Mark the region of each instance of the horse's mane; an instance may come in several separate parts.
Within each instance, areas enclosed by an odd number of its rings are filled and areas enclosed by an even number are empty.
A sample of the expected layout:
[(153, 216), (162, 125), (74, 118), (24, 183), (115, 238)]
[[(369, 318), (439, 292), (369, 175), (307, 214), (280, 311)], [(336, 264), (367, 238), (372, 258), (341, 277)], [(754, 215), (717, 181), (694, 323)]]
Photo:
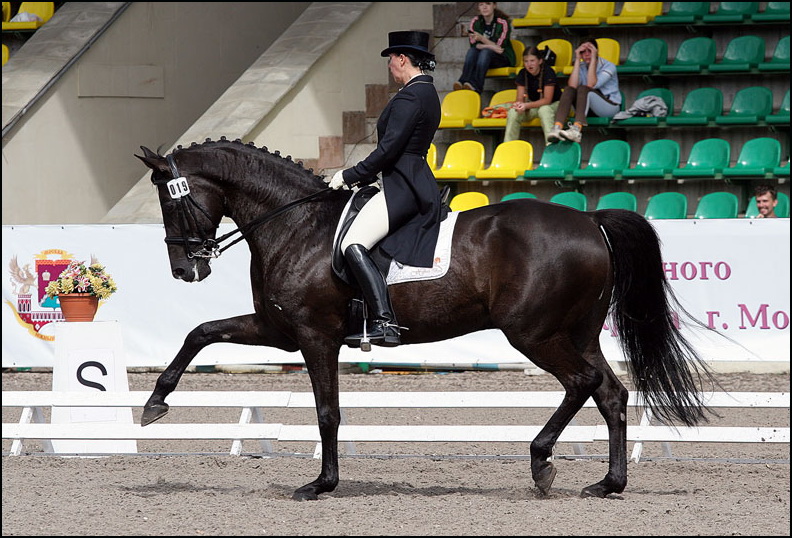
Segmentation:
[(203, 143), (192, 142), (188, 149), (179, 144), (174, 151), (174, 155), (179, 152), (194, 148), (225, 147), (230, 147), (247, 151), (252, 151), (259, 152), (268, 159), (274, 158), (282, 161), (281, 163), (288, 167), (293, 167), (295, 171), (311, 176), (314, 181), (322, 182), (323, 176), (315, 174), (313, 168), (305, 168), (303, 161), (294, 161), (291, 155), (284, 156), (277, 150), (272, 152), (265, 146), (258, 147), (252, 142), (245, 143), (239, 138), (232, 141), (227, 139), (225, 136), (221, 136), (219, 140), (215, 141), (210, 138), (205, 139)]

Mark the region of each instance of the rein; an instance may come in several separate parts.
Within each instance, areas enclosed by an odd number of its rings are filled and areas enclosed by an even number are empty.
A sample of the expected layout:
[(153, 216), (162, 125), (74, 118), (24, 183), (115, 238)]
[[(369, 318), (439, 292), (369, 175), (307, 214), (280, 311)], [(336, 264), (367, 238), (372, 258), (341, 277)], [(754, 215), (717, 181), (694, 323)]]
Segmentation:
[[(333, 190), (329, 187), (288, 203), (264, 214), (228, 233), (216, 239), (209, 238), (200, 233), (200, 228), (197, 223), (195, 209), (199, 210), (211, 223), (211, 218), (207, 211), (193, 198), (186, 178), (179, 173), (172, 155), (167, 155), (166, 159), (169, 165), (173, 179), (168, 180), (152, 181), (156, 185), (165, 184), (172, 199), (177, 202), (180, 213), (179, 225), (182, 235), (178, 237), (166, 236), (165, 240), (166, 244), (182, 244), (188, 258), (217, 258), (224, 251), (242, 240), (252, 231), (261, 225), (294, 208)], [(239, 237), (221, 248), (220, 244), (238, 233)], [(198, 249), (194, 251), (190, 250), (190, 245), (197, 245)]]

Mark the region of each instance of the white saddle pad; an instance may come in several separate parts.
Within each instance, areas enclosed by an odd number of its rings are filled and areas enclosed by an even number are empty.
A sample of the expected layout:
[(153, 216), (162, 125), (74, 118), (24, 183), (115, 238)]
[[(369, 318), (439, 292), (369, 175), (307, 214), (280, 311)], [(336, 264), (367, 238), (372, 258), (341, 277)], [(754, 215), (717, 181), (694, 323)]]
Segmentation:
[(435, 252), (433, 266), (429, 268), (408, 266), (400, 264), (393, 259), (391, 262), (387, 278), (387, 285), (406, 282), (436, 279), (444, 276), (447, 272), (450, 265), (452, 237), (457, 218), (459, 212), (451, 211), (441, 225)]

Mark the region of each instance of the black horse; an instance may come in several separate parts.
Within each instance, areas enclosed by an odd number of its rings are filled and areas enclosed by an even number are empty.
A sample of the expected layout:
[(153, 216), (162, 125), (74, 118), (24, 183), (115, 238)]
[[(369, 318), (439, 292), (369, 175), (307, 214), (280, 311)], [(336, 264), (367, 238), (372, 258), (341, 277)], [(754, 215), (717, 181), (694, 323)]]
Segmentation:
[[(636, 387), (658, 418), (691, 426), (706, 419), (707, 410), (699, 397), (700, 382), (712, 378), (705, 364), (676, 328), (673, 308), (681, 310), (664, 276), (658, 238), (652, 226), (637, 213), (618, 209), (582, 212), (560, 205), (533, 200), (513, 200), (459, 213), (453, 237), (453, 257), (447, 274), (440, 279), (392, 285), (392, 303), (403, 326), (403, 344), (438, 341), (486, 329), (500, 329), (514, 347), (541, 368), (554, 375), (566, 391), (564, 400), (530, 446), (532, 479), (542, 494), (547, 493), (557, 473), (549, 457), (561, 433), (588, 398), (592, 396), (609, 429), (609, 469), (603, 480), (583, 488), (582, 495), (600, 497), (622, 492), (627, 484), (626, 405), (628, 392), (607, 364), (598, 340), (607, 314), (611, 312)], [(338, 355), (345, 336), (360, 327), (348, 327), (348, 305), (357, 292), (331, 271), (332, 242), (338, 220), (351, 193), (327, 189), (320, 176), (276, 152), (223, 138), (177, 149), (165, 158), (141, 147), (159, 195), (173, 277), (186, 281), (201, 281), (210, 274), (209, 260), (221, 251), (215, 232), (224, 215), (234, 219), (251, 252), (250, 272), (255, 313), (202, 323), (189, 333), (176, 357), (161, 375), (140, 419), (145, 427), (168, 412), (165, 401), (198, 351), (215, 342), (268, 346), (302, 353), (312, 384), (322, 445), (322, 470), (317, 479), (295, 490), (296, 500), (317, 499), (319, 494), (335, 490), (339, 480), (337, 434), (340, 421), (338, 390)]]

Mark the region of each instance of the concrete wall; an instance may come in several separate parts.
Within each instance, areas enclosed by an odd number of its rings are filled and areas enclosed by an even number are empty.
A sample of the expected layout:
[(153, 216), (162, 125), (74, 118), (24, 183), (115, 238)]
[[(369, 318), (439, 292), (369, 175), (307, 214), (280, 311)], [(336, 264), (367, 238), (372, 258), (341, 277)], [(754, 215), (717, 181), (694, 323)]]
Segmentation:
[[(176, 2), (134, 2), (66, 72), (3, 138), (2, 224), (70, 224), (98, 222), (141, 177), (141, 164), (133, 155), (141, 145), (168, 147), (281, 35), (311, 2), (209, 2), (200, 4)], [(6, 123), (6, 102), (13, 97), (10, 87), (26, 73), (41, 67), (41, 55), (26, 54), (26, 49), (41, 50), (49, 46), (55, 51), (73, 28), (73, 24), (58, 25), (58, 19), (77, 21), (89, 16), (93, 3), (68, 2), (3, 68), (4, 132)], [(45, 67), (58, 73), (50, 61)], [(73, 58), (62, 58), (63, 65)]]
[(315, 159), (319, 157), (319, 136), (341, 136), (343, 111), (366, 111), (366, 84), (388, 84), (390, 75), (387, 66), (387, 59), (380, 56), (380, 52), (388, 46), (388, 32), (404, 30), (424, 30), (431, 33), (432, 25), (433, 2), (401, 2), (397, 3), (375, 2), (351, 28), (332, 46), (272, 113), (262, 120), (245, 139), (295, 157), (297, 159)]

